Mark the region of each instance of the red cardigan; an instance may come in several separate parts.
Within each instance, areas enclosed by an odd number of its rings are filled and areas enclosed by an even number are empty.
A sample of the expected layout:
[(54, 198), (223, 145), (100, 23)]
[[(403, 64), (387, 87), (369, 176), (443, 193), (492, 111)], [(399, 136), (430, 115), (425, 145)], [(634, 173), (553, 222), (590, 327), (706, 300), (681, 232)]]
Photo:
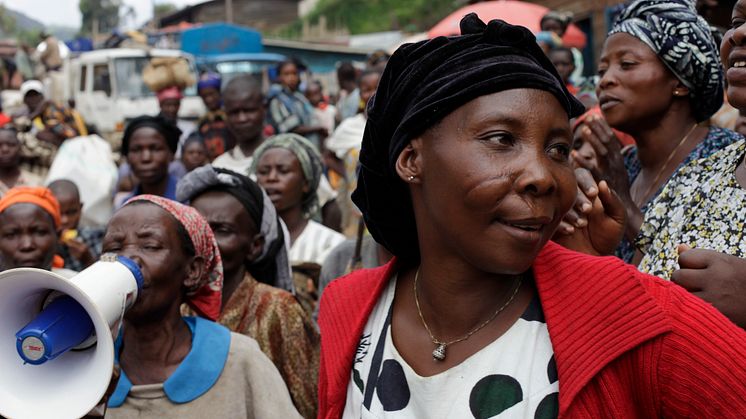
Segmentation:
[[(711, 306), (676, 285), (642, 273), (612, 257), (600, 258), (572, 252), (550, 241), (540, 253), (533, 266), (536, 283), (553, 347), (558, 371), (560, 418), (638, 418), (677, 417), (746, 418), (746, 332), (733, 324)], [(319, 380), (319, 418), (339, 418), (342, 414), (356, 346), (370, 314), (389, 280), (396, 271), (396, 260), (383, 267), (355, 272), (331, 283), (325, 290), (320, 306), (321, 352)]]

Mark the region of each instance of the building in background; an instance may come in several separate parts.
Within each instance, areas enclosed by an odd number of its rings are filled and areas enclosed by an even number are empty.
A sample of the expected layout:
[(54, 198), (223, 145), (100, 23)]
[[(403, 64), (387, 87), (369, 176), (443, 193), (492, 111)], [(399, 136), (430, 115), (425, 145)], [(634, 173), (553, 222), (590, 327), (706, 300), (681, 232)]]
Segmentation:
[(299, 0), (228, 0), (211, 0), (189, 6), (171, 14), (161, 17), (159, 23), (160, 27), (174, 26), (183, 23), (210, 23), (231, 21), (227, 15), (227, 3), (230, 3), (232, 11), (232, 23), (253, 28), (262, 32), (269, 32), (293, 22), (299, 17)]

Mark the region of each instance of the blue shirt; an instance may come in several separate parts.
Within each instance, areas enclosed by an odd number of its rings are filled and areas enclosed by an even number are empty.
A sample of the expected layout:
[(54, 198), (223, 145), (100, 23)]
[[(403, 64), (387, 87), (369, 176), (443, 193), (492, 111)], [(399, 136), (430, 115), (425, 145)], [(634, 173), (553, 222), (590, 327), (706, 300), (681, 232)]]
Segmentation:
[[(163, 197), (169, 199), (176, 201), (176, 189), (179, 179), (169, 174), (167, 186)], [(139, 184), (125, 199), (121, 201), (123, 203), (135, 196), (142, 194), (141, 187)]]
[[(170, 401), (178, 404), (191, 402), (207, 392), (218, 380), (227, 361), (231, 339), (230, 331), (222, 325), (197, 317), (185, 317), (184, 320), (192, 333), (192, 346), (189, 352), (174, 372), (163, 384), (163, 390)], [(110, 409), (122, 406), (133, 386), (123, 369), (115, 390), (108, 402)], [(119, 364), (119, 354), (122, 343), (122, 332), (115, 342), (115, 362)]]

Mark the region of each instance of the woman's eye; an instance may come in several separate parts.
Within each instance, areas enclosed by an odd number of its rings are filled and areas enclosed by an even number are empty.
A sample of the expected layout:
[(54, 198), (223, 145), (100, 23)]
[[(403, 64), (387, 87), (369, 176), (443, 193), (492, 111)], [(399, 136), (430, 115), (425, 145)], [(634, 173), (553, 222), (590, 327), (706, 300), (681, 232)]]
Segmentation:
[(631, 61), (623, 61), (620, 63), (620, 67), (623, 69), (629, 69), (633, 67), (636, 63)]
[(569, 159), (571, 148), (569, 144), (555, 144), (549, 148), (548, 152), (551, 157), (559, 159), (563, 161)]
[(514, 142), (514, 138), (510, 134), (506, 133), (493, 133), (485, 136), (485, 140), (493, 144), (502, 145), (512, 145)]
[(738, 19), (732, 19), (730, 28), (733, 29), (735, 29), (739, 27), (743, 24), (745, 20), (740, 18), (736, 18)]
[(606, 68), (598, 68), (597, 73), (599, 77), (603, 77), (607, 70)]

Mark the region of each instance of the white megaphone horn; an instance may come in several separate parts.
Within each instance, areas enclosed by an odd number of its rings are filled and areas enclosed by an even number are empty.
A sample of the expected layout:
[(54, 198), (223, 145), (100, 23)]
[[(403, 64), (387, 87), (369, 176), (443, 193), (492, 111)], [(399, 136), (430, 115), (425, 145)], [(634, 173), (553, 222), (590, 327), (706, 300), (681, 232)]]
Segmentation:
[(34, 418), (78, 418), (84, 416), (100, 402), (110, 382), (114, 363), (114, 338), (118, 333), (124, 313), (134, 302), (142, 288), (143, 278), (138, 265), (131, 259), (106, 253), (98, 262), (69, 279), (48, 271), (32, 268), (11, 269), (0, 273), (0, 415), (11, 419)]

